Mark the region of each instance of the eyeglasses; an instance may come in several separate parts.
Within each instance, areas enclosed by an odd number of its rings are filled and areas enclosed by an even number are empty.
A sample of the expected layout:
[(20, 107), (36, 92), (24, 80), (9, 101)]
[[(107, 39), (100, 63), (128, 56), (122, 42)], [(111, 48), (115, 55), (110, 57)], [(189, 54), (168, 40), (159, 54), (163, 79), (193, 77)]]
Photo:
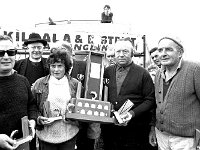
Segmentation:
[(32, 46), (34, 47), (29, 47), (29, 49), (36, 50), (36, 49), (40, 50), (44, 48), (43, 46)]
[(17, 50), (15, 49), (10, 49), (6, 50), (0, 50), (0, 57), (3, 57), (5, 54), (6, 52), (8, 55), (9, 56), (15, 56), (17, 52)]

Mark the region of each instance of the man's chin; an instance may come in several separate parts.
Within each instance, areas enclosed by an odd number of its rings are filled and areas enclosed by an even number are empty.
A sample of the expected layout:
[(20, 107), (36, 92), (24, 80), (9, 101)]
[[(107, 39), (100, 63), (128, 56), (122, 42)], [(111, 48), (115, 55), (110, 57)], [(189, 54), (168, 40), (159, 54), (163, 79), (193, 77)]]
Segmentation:
[(162, 62), (161, 65), (166, 66), (170, 66), (172, 64), (169, 62)]
[(11, 71), (12, 73), (12, 68), (10, 69), (11, 68), (7, 69), (2, 69), (1, 71), (1, 75), (6, 75), (4, 76), (10, 75)]
[(36, 60), (37, 60), (41, 59), (42, 56), (39, 56), (35, 57), (31, 57)]

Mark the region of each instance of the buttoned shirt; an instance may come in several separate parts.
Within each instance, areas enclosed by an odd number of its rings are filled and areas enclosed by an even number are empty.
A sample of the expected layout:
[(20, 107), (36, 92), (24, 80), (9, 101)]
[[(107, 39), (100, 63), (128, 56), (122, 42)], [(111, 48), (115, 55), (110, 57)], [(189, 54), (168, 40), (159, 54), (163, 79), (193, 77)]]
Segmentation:
[(131, 63), (127, 65), (122, 67), (122, 66), (117, 65), (116, 72), (116, 78), (117, 90), (117, 94), (119, 94), (122, 84), (123, 83), (125, 78), (126, 78), (127, 74), (128, 73), (130, 69), (130, 65), (133, 63), (131, 61)]
[(166, 79), (166, 70), (164, 66), (162, 69), (161, 77), (163, 78), (163, 100), (167, 92), (173, 78), (178, 72), (179, 68), (180, 70), (181, 64), (182, 59), (181, 59), (175, 71)]

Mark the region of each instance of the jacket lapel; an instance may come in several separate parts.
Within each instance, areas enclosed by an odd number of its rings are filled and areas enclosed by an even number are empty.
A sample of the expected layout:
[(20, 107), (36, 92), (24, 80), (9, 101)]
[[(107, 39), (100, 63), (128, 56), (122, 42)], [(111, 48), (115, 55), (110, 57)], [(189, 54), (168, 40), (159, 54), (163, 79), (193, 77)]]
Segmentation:
[(111, 75), (112, 74), (114, 79), (113, 80), (113, 84), (112, 82), (114, 89), (113, 90), (115, 94), (113, 95), (117, 95), (117, 89), (116, 76), (116, 70), (117, 66), (116, 65), (112, 68), (111, 72), (112, 71)]
[(28, 58), (26, 58), (22, 64), (20, 71), (21, 69), (21, 73), (20, 74), (24, 76), (25, 76), (26, 71), (28, 63)]

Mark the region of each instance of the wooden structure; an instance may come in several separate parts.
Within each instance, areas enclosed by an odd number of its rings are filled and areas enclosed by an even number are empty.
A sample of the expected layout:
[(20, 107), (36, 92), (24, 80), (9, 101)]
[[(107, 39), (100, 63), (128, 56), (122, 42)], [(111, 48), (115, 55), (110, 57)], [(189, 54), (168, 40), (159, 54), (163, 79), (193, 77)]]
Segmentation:
[(22, 129), (23, 137), (19, 139), (16, 140), (16, 144), (15, 147), (16, 145), (16, 150), (27, 150), (31, 149), (29, 147), (29, 141), (33, 139), (32, 138), (29, 134), (29, 131), (28, 118), (29, 117), (25, 116), (21, 119), (22, 125)]
[[(86, 69), (85, 78), (84, 88), (85, 88), (84, 94), (84, 98), (81, 98), (80, 95), (81, 85), (80, 87), (81, 81), (79, 84), (77, 93), (78, 93), (76, 98), (74, 101), (75, 108), (71, 111), (66, 113), (66, 118), (69, 119), (75, 119), (83, 121), (89, 121), (105, 123), (113, 123), (115, 118), (111, 118), (110, 113), (111, 115), (111, 105), (105, 98), (104, 100), (106, 101), (102, 101), (103, 81), (104, 66), (103, 61), (105, 54), (101, 52), (90, 51), (88, 55), (87, 61), (87, 65)], [(107, 91), (104, 92), (107, 93)], [(105, 95), (104, 98), (106, 97)]]

